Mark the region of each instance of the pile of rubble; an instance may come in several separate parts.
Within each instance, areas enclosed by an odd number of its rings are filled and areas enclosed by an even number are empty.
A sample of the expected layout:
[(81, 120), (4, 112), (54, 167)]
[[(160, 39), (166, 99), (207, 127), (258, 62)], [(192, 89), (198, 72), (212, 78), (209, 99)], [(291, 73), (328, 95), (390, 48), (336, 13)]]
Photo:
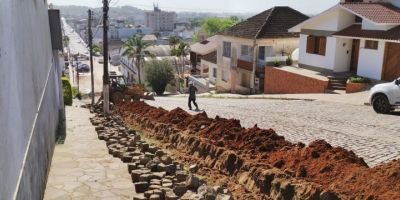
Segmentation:
[(98, 134), (98, 138), (105, 141), (110, 154), (120, 159), (125, 163), (127, 163), (128, 169), (135, 187), (136, 194), (133, 199), (136, 200), (195, 200), (230, 200), (232, 198), (227, 189), (219, 186), (212, 187), (208, 186), (204, 180), (196, 175), (198, 168), (197, 164), (191, 165), (187, 168), (182, 164), (174, 160), (163, 150), (142, 140), (140, 135), (133, 130), (126, 127), (121, 119), (115, 116), (105, 117), (101, 114), (101, 110), (100, 107), (90, 110), (97, 113), (91, 120)]
[[(208, 118), (206, 112), (193, 116), (178, 108), (168, 112), (164, 109), (151, 107), (143, 102), (130, 102), (116, 106), (115, 112), (130, 126), (143, 131), (146, 136), (154, 138), (160, 141), (160, 146), (167, 148), (181, 161), (198, 164), (201, 170), (199, 174), (208, 175), (208, 180), (219, 179), (219, 173), (230, 178), (227, 184), (233, 196), (239, 199), (260, 199), (264, 198), (283, 199), (394, 199), (400, 199), (400, 161), (396, 160), (370, 169), (362, 158), (358, 157), (354, 152), (338, 147), (333, 147), (325, 141), (315, 141), (308, 145), (300, 143), (294, 144), (286, 141), (284, 137), (277, 135), (273, 129), (261, 129), (256, 126), (250, 129), (243, 128), (238, 120), (232, 119), (214, 118)], [(242, 186), (242, 190), (234, 191), (236, 185)], [(255, 195), (242, 195), (243, 191), (250, 192)]]

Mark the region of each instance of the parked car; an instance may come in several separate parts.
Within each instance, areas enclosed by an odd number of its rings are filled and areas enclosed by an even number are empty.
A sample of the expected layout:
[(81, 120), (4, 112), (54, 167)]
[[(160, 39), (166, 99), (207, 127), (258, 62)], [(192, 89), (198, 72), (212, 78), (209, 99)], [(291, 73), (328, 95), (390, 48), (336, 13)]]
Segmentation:
[(86, 73), (90, 71), (90, 67), (86, 64), (82, 64), (80, 65), (79, 65), (77, 70), (78, 70), (79, 73)]
[(102, 58), (101, 57), (98, 61), (98, 63), (103, 64), (104, 63), (104, 59)]
[(369, 100), (374, 109), (376, 113), (386, 114), (400, 107), (400, 78), (397, 79), (392, 82), (375, 85), (375, 86), (371, 88)]

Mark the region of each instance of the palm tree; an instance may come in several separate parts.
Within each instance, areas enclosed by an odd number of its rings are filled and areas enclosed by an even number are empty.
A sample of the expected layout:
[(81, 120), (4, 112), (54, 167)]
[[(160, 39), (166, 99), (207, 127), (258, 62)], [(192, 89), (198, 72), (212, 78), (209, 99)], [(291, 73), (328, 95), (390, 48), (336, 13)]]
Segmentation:
[(136, 34), (126, 41), (123, 46), (125, 49), (122, 55), (124, 56), (128, 56), (128, 58), (132, 58), (132, 65), (135, 60), (138, 71), (138, 80), (140, 85), (141, 83), (141, 69), (143, 62), (142, 62), (144, 58), (145, 55), (150, 55), (150, 52), (145, 49), (152, 45), (148, 43), (146, 43), (141, 39), (144, 38), (140, 35)]
[(181, 40), (177, 47), (176, 52), (176, 56), (178, 56), (180, 60), (182, 72), (182, 76), (184, 73), (185, 65), (185, 61), (187, 54), (188, 56), (189, 49), (189, 45), (186, 43), (182, 41)]
[[(169, 45), (171, 48), (171, 56), (175, 56), (178, 57), (178, 51), (176, 47), (181, 41), (178, 37), (174, 36), (171, 36), (169, 39)], [(174, 58), (174, 61), (176, 72), (178, 76), (178, 91), (180, 91), (180, 72), (176, 58)]]
[[(178, 57), (179, 61), (178, 63), (175, 58), (175, 62), (177, 73), (179, 78), (179, 82), (178, 87), (180, 91), (180, 84), (182, 79), (183, 79), (185, 63), (185, 59), (188, 54), (189, 49), (189, 45), (186, 43), (178, 39), (179, 40), (175, 40), (170, 38), (170, 45), (173, 44), (171, 52), (171, 55), (174, 56)], [(179, 67), (179, 63), (181, 64)]]
[(182, 41), (176, 36), (171, 36), (169, 39), (169, 44), (171, 48), (171, 49), (175, 49), (176, 48), (176, 44), (177, 45)]

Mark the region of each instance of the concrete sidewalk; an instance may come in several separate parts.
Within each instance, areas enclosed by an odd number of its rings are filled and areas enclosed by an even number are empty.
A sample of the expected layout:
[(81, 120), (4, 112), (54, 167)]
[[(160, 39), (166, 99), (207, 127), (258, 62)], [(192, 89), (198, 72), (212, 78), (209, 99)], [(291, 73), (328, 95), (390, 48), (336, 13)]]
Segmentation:
[(56, 146), (49, 175), (44, 199), (125, 199), (132, 199), (134, 194), (134, 189), (126, 166), (120, 159), (114, 158), (109, 154), (105, 143), (97, 138), (97, 134), (89, 119), (91, 115), (88, 109), (80, 108), (80, 103), (74, 102), (74, 107), (66, 107), (67, 123), (67, 133), (65, 143)]
[[(314, 94), (269, 94), (247, 95), (233, 94), (227, 93), (223, 94), (205, 93), (197, 95), (200, 98), (217, 98), (240, 99), (267, 99), (288, 100), (305, 100), (316, 101), (329, 102), (342, 103), (354, 105), (363, 105), (366, 103), (368, 103), (369, 91), (357, 92), (359, 93), (346, 94), (345, 91), (333, 91), (332, 93)], [(189, 94), (180, 94), (178, 95), (172, 95), (175, 97), (187, 97)]]

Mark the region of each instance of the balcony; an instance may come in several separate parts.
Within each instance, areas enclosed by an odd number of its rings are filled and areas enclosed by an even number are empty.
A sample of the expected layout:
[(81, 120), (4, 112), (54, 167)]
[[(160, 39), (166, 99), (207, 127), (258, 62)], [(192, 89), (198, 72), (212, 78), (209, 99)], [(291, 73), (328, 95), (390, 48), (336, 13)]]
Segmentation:
[(249, 71), (253, 71), (253, 63), (245, 60), (239, 59), (237, 61), (237, 67), (241, 69), (243, 69)]

